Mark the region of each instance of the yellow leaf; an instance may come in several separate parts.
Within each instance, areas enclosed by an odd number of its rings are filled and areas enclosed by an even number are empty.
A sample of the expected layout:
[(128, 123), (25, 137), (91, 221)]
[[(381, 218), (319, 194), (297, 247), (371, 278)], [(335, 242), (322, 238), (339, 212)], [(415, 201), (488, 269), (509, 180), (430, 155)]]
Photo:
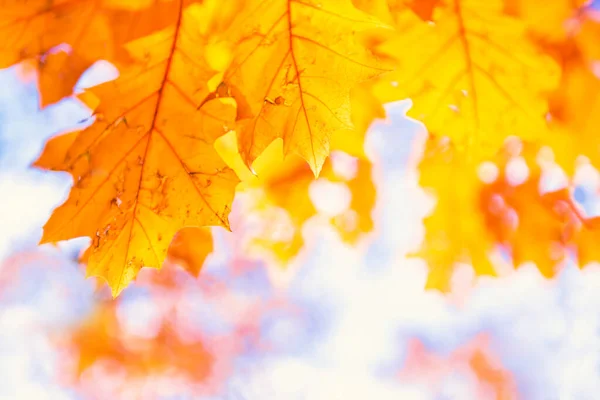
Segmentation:
[(563, 259), (565, 255), (563, 246), (569, 229), (569, 222), (570, 211), (567, 206), (569, 197), (567, 189), (543, 195), (540, 191), (541, 170), (532, 162), (528, 162), (529, 176), (525, 182), (516, 185), (510, 183), (505, 172), (506, 161), (498, 164), (502, 171), (493, 183), (483, 186), (480, 191), (481, 201), (480, 211), (485, 217), (487, 229), (493, 235), (496, 242), (504, 246), (510, 255), (513, 264), (516, 268), (527, 262), (534, 262), (541, 273), (548, 278), (555, 275), (557, 266)]
[(482, 185), (476, 174), (476, 166), (468, 160), (450, 144), (432, 139), (427, 142), (424, 156), (420, 166), (420, 183), (422, 187), (433, 192), (437, 202), (433, 212), (424, 219), (425, 237), (421, 248), (416, 255), (424, 259), (430, 268), (426, 287), (444, 291), (449, 290), (450, 280), (456, 264), (460, 262), (471, 264), (478, 275), (495, 275), (495, 270), (489, 259), (489, 254), (493, 247), (493, 237), (486, 229), (483, 215), (477, 212), (479, 205), (479, 191)]
[(351, 92), (351, 97), (352, 113), (351, 117), (354, 128), (351, 130), (344, 130), (334, 133), (331, 139), (331, 148), (335, 150), (340, 150), (353, 156), (363, 159), (367, 159), (364, 148), (365, 142), (365, 135), (372, 122), (377, 119), (382, 119), (386, 117), (385, 110), (380, 102), (373, 94), (369, 85), (361, 84), (353, 88)]
[(539, 0), (505, 0), (504, 10), (509, 15), (517, 17), (526, 23), (530, 31), (537, 37), (544, 40), (553, 42), (563, 40), (572, 33), (574, 26), (571, 21), (576, 17), (580, 7), (588, 3), (588, 0), (555, 0), (551, 1)]
[(331, 134), (338, 130), (351, 128), (350, 107), (350, 89), (357, 84), (386, 70), (357, 37), (359, 32), (384, 27), (382, 23), (353, 7), (349, 0), (249, 0), (223, 36), (235, 45), (231, 65), (224, 73), (223, 81), (238, 104), (238, 142), (243, 161), (249, 166), (274, 139), (281, 138), (284, 143), (284, 153), (295, 152), (307, 161), (316, 176), (319, 172), (329, 152)]
[(353, 4), (358, 8), (375, 16), (387, 23), (393, 23), (394, 18), (392, 14), (395, 14), (404, 10), (409, 9), (413, 11), (420, 18), (425, 21), (429, 21), (433, 18), (433, 13), (440, 0), (353, 0)]
[(116, 297), (144, 266), (159, 268), (164, 260), (171, 240), (177, 231), (187, 226), (218, 225), (229, 228), (227, 219), (238, 179), (232, 170), (225, 165), (213, 147), (213, 142), (234, 124), (235, 108), (230, 99), (212, 99), (199, 108), (209, 92), (206, 83), (215, 72), (201, 62), (205, 37), (201, 29), (206, 29), (206, 11), (210, 3), (201, 6), (195, 4), (184, 10), (182, 5), (175, 25), (128, 44), (128, 49), (138, 63), (122, 70), (119, 78), (90, 90), (101, 101), (95, 111), (96, 123), (83, 131), (52, 139), (36, 165), (48, 169), (66, 171), (73, 176), (74, 186), (67, 201), (56, 209), (45, 226), (42, 242), (52, 242), (88, 235), (93, 241), (87, 269), (88, 275), (100, 276), (107, 281)]
[(551, 132), (540, 145), (550, 145), (554, 152), (554, 159), (570, 176), (574, 173), (577, 162), (577, 158), (581, 155), (586, 156), (594, 166), (600, 167), (600, 151), (597, 146), (598, 128), (600, 124), (600, 73), (595, 68), (597, 61), (600, 57), (600, 52), (597, 45), (600, 40), (600, 24), (583, 16), (579, 22), (575, 34), (570, 36), (559, 42), (541, 44), (548, 53), (553, 55), (562, 66), (563, 72), (559, 86), (550, 97), (550, 122)]
[[(300, 157), (293, 155), (284, 158), (281, 141), (275, 141), (258, 157), (253, 165), (257, 174), (252, 174), (244, 164), (238, 151), (235, 137), (231, 133), (219, 138), (216, 146), (220, 154), (230, 167), (234, 169), (243, 182), (239, 187), (252, 196), (253, 203), (248, 211), (260, 214), (268, 222), (259, 233), (253, 232), (252, 245), (275, 256), (279, 262), (285, 264), (298, 254), (303, 246), (302, 227), (311, 218), (318, 214), (309, 194), (310, 187), (315, 181), (314, 176), (308, 165)], [(334, 168), (332, 159), (327, 159), (324, 165), (320, 177), (329, 181), (345, 185), (351, 196), (349, 207), (330, 218), (330, 223), (338, 232), (342, 240), (354, 244), (365, 234), (372, 231), (374, 226), (372, 214), (376, 199), (376, 190), (372, 177), (372, 168), (371, 163), (358, 148), (358, 138), (350, 139), (350, 143), (345, 142), (349, 135), (356, 135), (356, 132), (346, 132), (338, 131), (333, 137), (332, 143), (339, 143), (360, 153), (362, 158), (353, 159), (355, 171), (346, 174)], [(284, 211), (287, 218), (283, 218), (277, 210)], [(281, 223), (277, 225), (276, 219)]]
[[(537, 146), (524, 146), (524, 151), (515, 151), (518, 147), (511, 148), (511, 142), (494, 160), (482, 165), (468, 163), (450, 148), (433, 144), (430, 140), (421, 167), (421, 183), (424, 188), (433, 189), (437, 198), (436, 207), (431, 215), (425, 219), (426, 234), (423, 245), (418, 255), (424, 258), (430, 266), (428, 287), (446, 290), (456, 262), (472, 263), (476, 274), (495, 274), (490, 257), (492, 250), (500, 249), (516, 268), (531, 261), (545, 277), (553, 277), (568, 252), (578, 247), (580, 262), (589, 262), (597, 255), (588, 248), (591, 240), (598, 235), (598, 225), (585, 219), (576, 208), (567, 189), (563, 189), (548, 193), (540, 192), (542, 169), (536, 165)], [(527, 176), (524, 181), (515, 181), (508, 170), (513, 161), (523, 163)]]
[(527, 140), (541, 136), (546, 128), (547, 96), (557, 83), (559, 70), (551, 58), (537, 50), (526, 34), (525, 25), (518, 20), (503, 14), (503, 3), (499, 0), (441, 0), (435, 9), (432, 23), (424, 23), (404, 7), (393, 13), (398, 35), (378, 47), (378, 52), (397, 58), (398, 70), (383, 76), (375, 86), (375, 93), (381, 101), (386, 102), (408, 98), (413, 99), (413, 106), (408, 115), (423, 121), (432, 135), (450, 137), (459, 148), (467, 147), (482, 155), (495, 153), (502, 145), (506, 136), (517, 135)]

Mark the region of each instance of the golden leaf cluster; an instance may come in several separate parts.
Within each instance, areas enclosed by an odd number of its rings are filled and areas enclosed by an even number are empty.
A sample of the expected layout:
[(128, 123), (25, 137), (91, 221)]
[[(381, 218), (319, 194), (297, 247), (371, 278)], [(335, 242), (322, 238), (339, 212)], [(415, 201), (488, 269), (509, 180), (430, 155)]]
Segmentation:
[[(371, 163), (362, 150), (366, 131), (373, 119), (384, 117), (382, 104), (408, 98), (414, 103), (408, 115), (425, 123), (430, 135), (420, 167), (422, 186), (435, 192), (437, 207), (425, 221), (426, 233), (420, 254), (431, 267), (429, 287), (447, 288), (455, 262), (470, 262), (478, 273), (495, 274), (490, 252), (505, 245), (515, 265), (532, 260), (549, 276), (559, 258), (556, 244), (578, 244), (582, 261), (595, 260), (585, 243), (592, 241), (594, 221), (580, 214), (567, 190), (549, 200), (536, 186), (544, 172), (536, 166), (535, 152), (550, 147), (556, 163), (572, 177), (583, 156), (596, 167), (600, 154), (596, 137), (600, 123), (599, 46), (600, 28), (590, 4), (584, 1), (494, 0), (133, 0), (3, 0), (0, 5), (0, 68), (20, 63), (36, 71), (42, 107), (72, 95), (92, 109), (94, 121), (88, 128), (65, 133), (50, 140), (35, 165), (41, 168), (70, 173), (74, 183), (67, 201), (56, 209), (45, 226), (42, 243), (86, 236), (93, 240), (86, 256), (88, 274), (105, 278), (116, 297), (144, 267), (160, 268), (167, 256), (196, 274), (213, 245), (207, 225), (230, 229), (229, 218), (235, 192), (252, 194), (256, 211), (283, 210), (290, 228), (285, 235), (257, 235), (252, 241), (286, 262), (303, 246), (302, 226), (318, 213), (309, 192), (315, 177), (346, 186), (351, 195), (349, 207), (328, 219), (341, 238), (352, 243), (374, 228), (371, 213), (376, 200)], [(523, 157), (530, 171), (527, 183), (509, 184), (504, 173), (485, 183), (478, 172), (485, 163), (508, 167), (507, 146), (517, 136), (529, 153)], [(100, 59), (110, 62), (119, 70), (118, 78), (83, 91), (72, 93), (82, 73)], [(353, 173), (342, 173), (328, 157), (331, 151), (347, 153), (355, 164)]]

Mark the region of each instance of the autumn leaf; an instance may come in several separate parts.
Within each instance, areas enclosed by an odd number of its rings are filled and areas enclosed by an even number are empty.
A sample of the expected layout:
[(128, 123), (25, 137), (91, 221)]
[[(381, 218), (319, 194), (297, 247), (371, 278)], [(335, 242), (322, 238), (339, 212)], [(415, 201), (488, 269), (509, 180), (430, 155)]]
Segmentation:
[[(580, 211), (572, 198), (569, 187), (547, 192), (543, 192), (542, 179), (544, 170), (536, 161), (538, 151), (535, 145), (526, 145), (522, 151), (513, 143), (508, 143), (503, 152), (492, 161), (477, 165), (454, 159), (450, 151), (442, 147), (433, 153), (434, 146), (429, 144), (421, 168), (421, 182), (424, 188), (433, 189), (437, 199), (436, 209), (425, 220), (426, 233), (422, 248), (418, 254), (427, 261), (430, 267), (428, 286), (444, 290), (448, 289), (448, 281), (452, 275), (454, 262), (471, 263), (477, 274), (488, 273), (487, 267), (491, 267), (490, 254), (498, 248), (516, 268), (528, 262), (534, 263), (545, 277), (554, 277), (560, 265), (574, 252), (581, 266), (600, 259), (600, 253), (595, 251), (592, 244), (600, 235), (600, 227), (595, 218), (588, 218)], [(445, 176), (440, 168), (435, 172), (434, 165), (447, 171)]]
[(434, 11), (440, 1), (441, 0), (411, 0), (407, 2), (408, 7), (412, 9), (420, 18), (426, 21), (431, 21), (433, 17)]
[(394, 18), (394, 14), (407, 10), (410, 10), (420, 18), (425, 21), (432, 21), (433, 13), (440, 0), (352, 0), (354, 5), (361, 10), (375, 16), (386, 23), (393, 24)]
[(565, 257), (564, 247), (568, 240), (571, 232), (570, 225), (573, 221), (568, 191), (566, 189), (544, 194), (540, 190), (541, 169), (532, 162), (528, 164), (529, 178), (523, 182), (512, 183), (506, 173), (507, 162), (499, 165), (500, 171), (499, 175), (494, 182), (484, 186), (481, 191), (481, 213), (485, 216), (487, 228), (494, 236), (496, 242), (505, 248), (510, 256), (515, 267), (519, 266), (526, 262), (533, 262), (544, 276), (551, 277), (555, 275), (557, 266)]
[(594, 217), (583, 221), (576, 233), (571, 238), (570, 244), (574, 246), (576, 253), (578, 262), (580, 267), (583, 267), (592, 262), (600, 262), (600, 251), (597, 244), (600, 239), (600, 217)]
[(209, 228), (191, 228), (184, 228), (175, 235), (167, 253), (167, 262), (169, 262), (180, 265), (193, 276), (198, 276), (208, 255), (213, 252), (213, 239)]
[(146, 377), (152, 375), (175, 372), (183, 375), (196, 382), (202, 381), (210, 374), (210, 370), (213, 363), (213, 357), (201, 342), (187, 342), (181, 339), (172, 323), (168, 321), (162, 321), (160, 328), (156, 337), (148, 338), (130, 334), (122, 328), (117, 317), (117, 310), (116, 303), (99, 305), (91, 316), (68, 335), (68, 346), (78, 353), (77, 372), (81, 374), (98, 362), (107, 362), (116, 363), (112, 367), (123, 368), (130, 379)]
[(36, 165), (43, 168), (70, 172), (75, 183), (67, 201), (56, 209), (45, 226), (41, 243), (52, 242), (83, 236), (91, 237), (93, 249), (89, 257), (87, 274), (105, 278), (116, 297), (144, 266), (160, 268), (175, 233), (185, 226), (218, 225), (229, 228), (227, 218), (238, 179), (233, 171), (225, 165), (213, 147), (213, 142), (233, 125), (236, 107), (229, 100), (213, 99), (199, 107), (209, 93), (207, 81), (216, 73), (201, 56), (207, 43), (205, 30), (211, 23), (210, 6), (216, 12), (215, 1), (202, 5), (194, 4), (185, 9), (180, 3), (180, 13), (174, 25), (128, 44), (127, 48), (138, 63), (122, 70), (119, 79), (96, 87), (80, 96), (87, 102), (91, 96), (99, 104), (94, 112), (96, 120), (90, 127), (80, 132), (69, 133), (51, 140)]
[[(298, 255), (304, 244), (302, 228), (309, 219), (319, 214), (310, 195), (310, 187), (315, 181), (312, 171), (303, 159), (294, 155), (284, 157), (281, 141), (274, 142), (259, 156), (254, 164), (256, 176), (248, 170), (237, 151), (237, 144), (234, 136), (228, 134), (217, 141), (217, 149), (227, 163), (242, 178), (241, 191), (249, 196), (247, 214), (259, 214), (267, 223), (252, 236), (251, 247), (267, 252), (279, 262), (285, 264)], [(358, 240), (373, 229), (372, 211), (375, 205), (376, 191), (372, 176), (372, 166), (362, 150), (356, 148), (359, 138), (352, 138), (353, 134), (360, 137), (356, 132), (346, 134), (341, 131), (334, 134), (332, 142), (339, 146), (354, 150), (360, 157), (352, 157), (337, 150), (324, 164), (319, 179), (343, 185), (347, 188), (351, 196), (349, 207), (330, 217), (329, 222), (338, 232), (341, 239), (354, 245)], [(352, 166), (348, 172), (335, 167), (335, 160), (340, 157), (347, 158)]]
[(504, 10), (506, 14), (516, 17), (525, 22), (529, 31), (537, 38), (549, 42), (558, 42), (563, 40), (572, 35), (576, 25), (573, 23), (581, 9), (589, 1), (585, 0), (555, 0), (550, 2), (542, 0), (504, 0)]
[(307, 161), (316, 176), (319, 172), (329, 152), (330, 138), (335, 131), (352, 128), (350, 113), (350, 91), (357, 83), (387, 71), (358, 38), (360, 32), (385, 27), (378, 20), (354, 8), (349, 0), (266, 0), (250, 0), (223, 34), (227, 41), (234, 44), (232, 62), (223, 74), (223, 82), (238, 104), (238, 124), (237, 131), (240, 154), (248, 167), (275, 138), (283, 138), (285, 155), (293, 151)]
[(122, 46), (132, 40), (140, 38), (164, 28), (176, 20), (178, 11), (177, 0), (153, 2), (146, 0), (102, 0), (52, 1), (42, 0), (27, 1), (17, 0), (2, 1), (2, 11), (0, 15), (0, 37), (7, 38), (0, 43), (0, 68), (5, 68), (24, 61), (32, 63), (38, 71), (41, 106), (46, 106), (72, 94), (73, 88), (83, 73), (98, 60), (105, 60), (115, 63), (127, 63), (131, 58)]
[(493, 236), (486, 228), (483, 215), (476, 212), (479, 204), (479, 193), (482, 183), (477, 176), (476, 165), (466, 158), (449, 142), (432, 138), (427, 141), (424, 155), (419, 167), (420, 173), (419, 184), (436, 198), (435, 209), (424, 219), (425, 235), (421, 248), (415, 254), (427, 262), (429, 271), (426, 288), (446, 291), (450, 289), (450, 280), (457, 263), (470, 263), (478, 275), (495, 275), (495, 270), (490, 260), (489, 256), (494, 244)]
[(408, 115), (423, 121), (431, 134), (438, 136), (447, 136), (460, 148), (467, 147), (484, 158), (501, 148), (505, 138), (515, 134), (527, 140), (542, 136), (546, 129), (547, 96), (556, 85), (560, 72), (550, 57), (538, 50), (526, 34), (525, 24), (503, 13), (503, 2), (498, 0), (487, 1), (447, 0), (438, 2), (433, 15), (433, 23), (424, 22), (405, 7), (391, 10), (397, 32), (393, 38), (379, 46), (377, 51), (397, 60), (397, 70), (380, 78), (374, 88), (374, 93), (383, 102), (412, 98), (413, 106)]
[(554, 157), (557, 163), (571, 176), (575, 171), (577, 157), (582, 155), (587, 157), (594, 166), (600, 167), (600, 152), (597, 146), (597, 135), (600, 122), (600, 76), (594, 69), (595, 62), (600, 56), (596, 45), (600, 39), (600, 23), (583, 18), (580, 23), (576, 34), (556, 43), (546, 43), (540, 44), (562, 64), (563, 72), (560, 84), (556, 91), (552, 94), (550, 103), (551, 127), (551, 133), (542, 144), (549, 145), (554, 151)]
[[(450, 146), (429, 140), (420, 168), (421, 173), (420, 184), (427, 190), (432, 190), (437, 200), (434, 210), (424, 221), (426, 231), (424, 241), (418, 255), (427, 261), (430, 271), (426, 287), (448, 290), (455, 264), (461, 262), (473, 265), (476, 275), (494, 275), (496, 270), (491, 260), (492, 252), (502, 249), (516, 268), (527, 262), (533, 262), (544, 276), (553, 277), (557, 266), (564, 259), (566, 248), (579, 223), (567, 189), (542, 194), (540, 187), (542, 170), (535, 163), (536, 146), (527, 146), (523, 154), (510, 142), (497, 157), (484, 163), (471, 163)], [(511, 163), (525, 163), (527, 179), (517, 182), (507, 172)]]
[[(280, 239), (269, 237), (260, 238), (256, 241), (267, 249), (271, 248), (281, 261), (286, 262), (297, 254), (304, 242), (302, 236), (302, 228), (309, 218), (318, 215), (309, 194), (310, 187), (314, 180), (312, 173), (300, 159), (290, 162), (294, 159), (285, 161), (276, 174), (259, 178), (265, 193), (265, 197), (263, 207), (276, 207), (286, 210), (292, 222), (293, 230), (291, 240)], [(321, 174), (321, 179), (344, 184), (350, 192), (351, 198), (348, 208), (331, 217), (330, 222), (338, 232), (341, 239), (351, 244), (355, 244), (359, 238), (373, 229), (372, 210), (375, 204), (375, 189), (371, 175), (371, 163), (366, 160), (355, 160), (355, 172), (347, 177), (336, 171), (331, 161), (327, 159)]]
[(335, 132), (332, 136), (330, 146), (332, 150), (339, 150), (358, 158), (367, 160), (365, 152), (365, 136), (368, 129), (375, 120), (386, 118), (386, 112), (380, 101), (374, 96), (368, 84), (361, 84), (354, 87), (351, 92), (351, 99), (352, 111), (351, 118), (353, 125), (353, 129), (343, 130)]

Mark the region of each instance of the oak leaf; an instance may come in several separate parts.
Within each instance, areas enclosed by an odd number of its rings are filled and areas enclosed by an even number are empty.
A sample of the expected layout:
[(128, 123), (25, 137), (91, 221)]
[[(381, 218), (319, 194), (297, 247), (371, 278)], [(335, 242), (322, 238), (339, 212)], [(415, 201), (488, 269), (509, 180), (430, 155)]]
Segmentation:
[(329, 151), (331, 135), (336, 131), (351, 128), (350, 105), (350, 90), (358, 83), (387, 70), (358, 37), (361, 31), (385, 28), (384, 24), (353, 7), (350, 0), (248, 0), (243, 9), (222, 36), (230, 43), (234, 44), (231, 64), (223, 74), (223, 84), (238, 104), (238, 142), (243, 161), (249, 166), (277, 137), (283, 139), (285, 155), (293, 151), (307, 161), (316, 176), (320, 171)]
[(131, 60), (123, 47), (129, 41), (140, 38), (166, 27), (177, 19), (178, 7), (176, 0), (152, 2), (145, 0), (74, 0), (70, 1), (44, 0), (25, 1), (19, 0), (2, 1), (0, 16), (0, 36), (5, 38), (0, 45), (0, 68), (5, 68), (24, 61), (32, 63), (38, 72), (41, 105), (46, 106), (72, 94), (73, 88), (83, 73), (98, 60), (105, 60), (115, 63), (125, 63)]
[(204, 101), (209, 92), (207, 81), (216, 73), (202, 55), (207, 43), (205, 31), (211, 22), (210, 7), (216, 12), (215, 1), (200, 5), (194, 4), (184, 9), (182, 3), (175, 25), (129, 43), (126, 48), (138, 62), (122, 70), (119, 79), (94, 88), (80, 96), (90, 104), (95, 101), (95, 122), (83, 131), (69, 133), (51, 140), (35, 165), (43, 168), (68, 172), (73, 176), (74, 186), (67, 201), (56, 209), (44, 227), (42, 243), (63, 240), (81, 236), (91, 236), (93, 248), (89, 256), (87, 274), (105, 278), (116, 297), (144, 266), (160, 268), (175, 233), (186, 226), (218, 225), (229, 228), (227, 217), (238, 180), (233, 171), (225, 165), (213, 147), (214, 141), (233, 126), (236, 108), (231, 99)]
[(503, 13), (503, 2), (499, 0), (484, 1), (472, 0), (442, 0), (435, 6), (432, 23), (425, 23), (406, 7), (391, 8), (397, 2), (389, 2), (397, 33), (393, 38), (377, 47), (378, 53), (397, 59), (397, 68), (394, 72), (381, 77), (374, 86), (374, 93), (383, 103), (411, 97), (414, 105), (407, 115), (423, 121), (431, 134), (438, 136), (448, 136), (459, 148), (467, 147), (484, 157), (499, 150), (507, 136), (517, 135), (527, 140), (542, 136), (546, 129), (547, 96), (557, 83), (560, 71), (551, 58), (535, 47), (533, 42), (526, 34), (526, 24)]

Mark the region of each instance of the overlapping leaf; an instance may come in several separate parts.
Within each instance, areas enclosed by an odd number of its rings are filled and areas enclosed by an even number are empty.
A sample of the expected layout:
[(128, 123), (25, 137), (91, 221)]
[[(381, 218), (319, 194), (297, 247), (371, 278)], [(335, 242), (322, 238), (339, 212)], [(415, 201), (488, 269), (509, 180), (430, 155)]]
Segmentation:
[(123, 46), (127, 42), (148, 35), (173, 23), (177, 19), (178, 7), (176, 0), (153, 2), (145, 0), (81, 0), (59, 1), (35, 0), (31, 1), (7, 0), (1, 3), (0, 20), (0, 35), (3, 39), (0, 45), (0, 68), (6, 68), (23, 61), (31, 61), (39, 73), (40, 98), (42, 105), (51, 104), (72, 93), (73, 88), (83, 72), (99, 59), (117, 63), (131, 61)]
[[(529, 146), (523, 155), (503, 153), (493, 163), (488, 163), (487, 183), (483, 182), (476, 172), (481, 166), (476, 167), (452, 158), (452, 153), (447, 149), (433, 154), (431, 144), (426, 153), (422, 170), (421, 183), (426, 188), (434, 188), (438, 203), (432, 215), (425, 219), (426, 233), (424, 243), (419, 255), (428, 261), (430, 267), (429, 286), (446, 290), (456, 262), (470, 262), (478, 274), (494, 272), (490, 257), (491, 251), (500, 250), (516, 268), (528, 262), (534, 263), (544, 276), (553, 277), (566, 259), (577, 261), (582, 267), (592, 261), (600, 261), (600, 253), (593, 244), (600, 236), (600, 225), (597, 218), (587, 218), (579, 209), (567, 188), (544, 193), (542, 185), (544, 170), (537, 164), (535, 146)], [(514, 163), (521, 164), (521, 174), (527, 174), (524, 180), (515, 180)], [(434, 173), (433, 161), (439, 167)]]
[(429, 268), (427, 287), (442, 290), (448, 290), (455, 264), (460, 262), (472, 264), (477, 274), (496, 275), (489, 256), (494, 244), (493, 235), (486, 229), (483, 215), (476, 212), (479, 205), (479, 192), (483, 183), (478, 179), (475, 166), (450, 144), (431, 138), (427, 143), (424, 156), (420, 166), (420, 185), (435, 196), (436, 204), (432, 214), (425, 218), (425, 236), (422, 246), (417, 255), (427, 261)]
[(42, 242), (57, 241), (86, 235), (94, 239), (88, 261), (88, 274), (102, 277), (109, 283), (115, 296), (133, 279), (142, 266), (161, 267), (173, 235), (184, 226), (220, 225), (228, 228), (227, 216), (238, 180), (233, 171), (225, 165), (214, 149), (213, 142), (233, 125), (235, 108), (231, 101), (216, 99), (204, 102), (209, 92), (206, 81), (215, 73), (201, 55), (206, 47), (206, 29), (211, 26), (212, 17), (209, 12), (212, 2), (202, 6), (194, 4), (184, 9), (182, 3), (175, 25), (128, 44), (128, 51), (139, 63), (122, 70), (119, 79), (94, 88), (91, 93), (101, 101), (95, 112), (96, 122), (84, 131), (70, 133), (51, 140), (37, 163), (41, 167), (69, 172), (73, 176), (74, 186), (67, 201), (55, 211), (45, 226)]
[[(304, 244), (302, 229), (306, 221), (319, 214), (310, 195), (310, 187), (315, 182), (313, 173), (304, 160), (297, 156), (290, 155), (284, 159), (280, 141), (271, 145), (255, 162), (256, 176), (250, 173), (244, 165), (238, 153), (234, 136), (221, 138), (219, 149), (224, 158), (243, 180), (243, 186), (251, 199), (248, 213), (261, 215), (266, 223), (253, 234), (250, 246), (266, 251), (284, 264), (297, 255)], [(335, 168), (332, 159), (327, 160), (320, 175), (321, 179), (344, 185), (349, 191), (351, 198), (347, 208), (332, 216), (330, 222), (342, 239), (350, 243), (355, 243), (365, 234), (373, 230), (372, 211), (375, 205), (375, 188), (372, 178), (372, 166), (365, 156), (353, 158), (346, 155), (354, 166), (354, 170), (347, 174)], [(344, 140), (352, 137), (339, 132), (333, 137), (336, 145), (349, 151), (356, 150), (355, 143), (357, 139)]]
[(600, 23), (583, 19), (575, 34), (557, 43), (543, 43), (549, 52), (554, 54), (563, 67), (563, 74), (560, 85), (552, 97), (550, 110), (552, 118), (551, 122), (552, 132), (546, 139), (545, 143), (553, 148), (556, 161), (564, 168), (567, 173), (572, 174), (575, 169), (577, 157), (581, 155), (586, 156), (594, 166), (600, 167), (600, 152), (597, 145), (598, 131), (600, 124), (600, 74), (594, 69), (597, 61), (600, 57), (600, 52), (596, 45), (600, 39)]
[(557, 83), (559, 71), (551, 59), (536, 48), (526, 34), (526, 25), (504, 13), (502, 0), (443, 0), (435, 6), (432, 23), (425, 23), (406, 7), (398, 6), (401, 2), (389, 2), (391, 15), (397, 28), (397, 35), (380, 46), (378, 51), (397, 59), (398, 68), (394, 73), (386, 75), (374, 88), (377, 97), (384, 102), (408, 98), (413, 99), (413, 107), (409, 114), (425, 123), (430, 133), (439, 136), (449, 136), (458, 147), (469, 146), (476, 154), (489, 155), (498, 150), (507, 136), (516, 135), (529, 139), (540, 137), (546, 129), (547, 96)]
[(223, 34), (228, 41), (235, 44), (231, 66), (224, 72), (223, 82), (238, 104), (238, 140), (240, 152), (245, 163), (249, 166), (275, 138), (283, 138), (285, 153), (294, 152), (306, 160), (315, 174), (318, 174), (329, 152), (330, 137), (335, 131), (351, 128), (350, 107), (350, 91), (355, 84), (386, 71), (381, 64), (357, 37), (359, 32), (384, 27), (377, 20), (354, 8), (349, 0), (249, 0), (242, 11)]
[(528, 162), (529, 177), (525, 182), (517, 184), (511, 183), (506, 174), (506, 163), (500, 163), (500, 174), (494, 182), (484, 186), (481, 191), (480, 211), (485, 217), (487, 230), (493, 234), (495, 240), (508, 254), (516, 267), (528, 262), (533, 262), (544, 276), (551, 277), (555, 275), (556, 268), (565, 256), (564, 247), (569, 240), (574, 228), (573, 210), (570, 206), (570, 197), (567, 189), (543, 194), (540, 187), (542, 172), (533, 162)]
[(504, 0), (504, 10), (506, 14), (516, 17), (523, 21), (527, 26), (528, 30), (536, 37), (545, 41), (554, 42), (562, 41), (572, 34), (576, 29), (577, 24), (575, 20), (580, 12), (580, 8), (586, 5), (587, 0), (557, 0), (549, 2), (542, 0)]
[(198, 276), (208, 255), (213, 252), (213, 239), (209, 228), (188, 227), (190, 228), (184, 228), (177, 233), (173, 239), (167, 253), (167, 261), (181, 266), (193, 276)]

